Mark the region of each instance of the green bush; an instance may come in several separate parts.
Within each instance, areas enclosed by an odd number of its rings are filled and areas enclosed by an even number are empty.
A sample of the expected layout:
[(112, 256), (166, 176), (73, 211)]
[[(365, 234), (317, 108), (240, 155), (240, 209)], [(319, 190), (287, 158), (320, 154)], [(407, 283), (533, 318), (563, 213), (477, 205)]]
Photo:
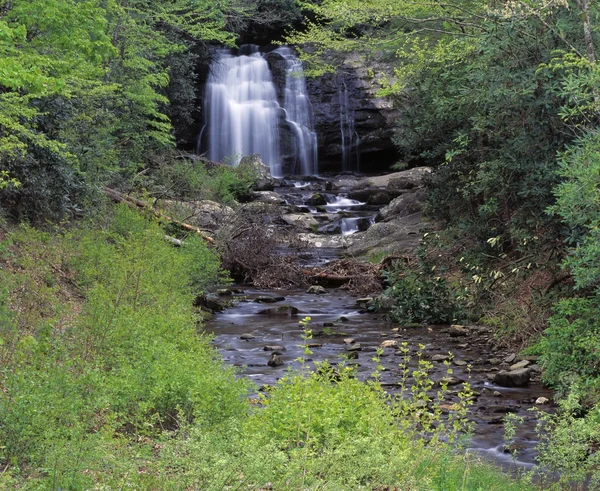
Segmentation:
[(381, 297), (381, 304), (390, 306), (389, 316), (392, 321), (403, 324), (421, 323), (426, 324), (446, 324), (456, 320), (459, 310), (457, 303), (444, 277), (430, 277), (423, 273), (411, 272), (402, 272), (398, 270), (393, 270), (385, 274), (386, 281), (389, 285), (384, 291)]
[(555, 312), (548, 322), (548, 327), (543, 338), (539, 342), (538, 347), (542, 354), (540, 361), (544, 369), (544, 379), (549, 385), (565, 390), (576, 380), (580, 380), (600, 391), (600, 326), (598, 322), (600, 315), (600, 304), (598, 298), (570, 298), (561, 301), (555, 305)]

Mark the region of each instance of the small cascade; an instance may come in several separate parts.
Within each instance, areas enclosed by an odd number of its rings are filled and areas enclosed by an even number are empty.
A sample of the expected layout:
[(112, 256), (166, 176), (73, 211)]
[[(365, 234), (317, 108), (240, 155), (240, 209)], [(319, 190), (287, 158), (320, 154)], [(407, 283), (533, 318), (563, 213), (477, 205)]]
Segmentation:
[(289, 47), (281, 47), (274, 51), (284, 58), (286, 65), (286, 86), (285, 84), (283, 106), (286, 112), (286, 119), (293, 133), (295, 140), (294, 154), (296, 158), (293, 168), (293, 173), (303, 175), (317, 175), (317, 139), (312, 116), (312, 108), (308, 96), (302, 63)]
[[(286, 77), (283, 101), (278, 101), (277, 92), (267, 60), (255, 45), (246, 45), (241, 48), (239, 56), (226, 49), (220, 49), (210, 69), (204, 100), (206, 124), (202, 131), (208, 144), (208, 157), (214, 161), (225, 161), (235, 166), (246, 155), (259, 154), (274, 176), (280, 178), (283, 172), (281, 155), (280, 126), (286, 121), (292, 133), (294, 161), (291, 171), (296, 174), (317, 175), (317, 137), (313, 127), (312, 109), (308, 98), (302, 65), (290, 48), (282, 47), (275, 51), (285, 62)], [(202, 133), (199, 138), (199, 148), (203, 137)]]
[(360, 166), (360, 155), (359, 151), (360, 143), (360, 139), (355, 127), (354, 109), (351, 106), (347, 85), (341, 76), (338, 82), (338, 92), (340, 111), (340, 124), (342, 155), (342, 169), (348, 171), (358, 171)]

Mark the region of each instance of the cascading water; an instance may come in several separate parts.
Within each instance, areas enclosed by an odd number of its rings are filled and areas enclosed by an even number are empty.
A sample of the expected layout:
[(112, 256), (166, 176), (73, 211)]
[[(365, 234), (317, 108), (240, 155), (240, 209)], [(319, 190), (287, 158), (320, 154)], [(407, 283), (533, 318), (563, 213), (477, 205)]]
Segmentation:
[(237, 165), (244, 155), (259, 154), (274, 176), (281, 176), (281, 165), (279, 151), (279, 138), (278, 121), (280, 109), (275, 88), (268, 65), (256, 46), (245, 46), (241, 56), (234, 56), (227, 50), (220, 50), (217, 57), (210, 70), (205, 97), (205, 107), (207, 111), (208, 143), (209, 158), (214, 161), (221, 161), (229, 159), (232, 165)]
[(281, 47), (275, 51), (284, 58), (286, 65), (286, 83), (284, 93), (284, 108), (286, 112), (286, 119), (293, 132), (295, 140), (295, 153), (296, 160), (293, 174), (312, 175), (317, 175), (317, 135), (313, 128), (312, 110), (308, 96), (302, 64), (296, 57), (292, 50), (287, 47)]
[(279, 103), (276, 89), (267, 61), (255, 45), (246, 45), (241, 48), (241, 55), (236, 56), (226, 49), (218, 50), (216, 59), (211, 66), (206, 88), (205, 100), (208, 153), (210, 159), (214, 161), (228, 160), (232, 165), (237, 165), (242, 157), (251, 154), (259, 154), (265, 164), (269, 166), (272, 175), (279, 178), (282, 174), (282, 163), (280, 147), (280, 127), (284, 120), (292, 131), (295, 162), (292, 172), (307, 175), (317, 174), (317, 139), (312, 127), (312, 113), (301, 63), (290, 48), (282, 47), (274, 51), (284, 59), (286, 71), (283, 106)]
[(351, 106), (346, 82), (341, 77), (338, 82), (338, 92), (340, 111), (340, 125), (342, 152), (342, 166), (344, 170), (351, 170), (358, 171), (360, 164), (360, 152), (359, 154), (360, 139), (355, 129), (355, 125), (354, 112)]

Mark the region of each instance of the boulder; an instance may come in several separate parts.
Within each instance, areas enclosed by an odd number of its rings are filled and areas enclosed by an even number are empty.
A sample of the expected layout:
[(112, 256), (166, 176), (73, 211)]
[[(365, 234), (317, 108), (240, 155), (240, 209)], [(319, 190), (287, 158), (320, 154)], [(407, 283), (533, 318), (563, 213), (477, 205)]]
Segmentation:
[(288, 224), (296, 227), (301, 229), (311, 231), (315, 229), (319, 226), (319, 222), (310, 214), (289, 214), (281, 216), (282, 220)]
[(315, 193), (306, 200), (306, 205), (313, 206), (323, 206), (328, 204), (326, 197), (323, 194), (319, 193)]
[(253, 189), (256, 191), (272, 191), (274, 188), (277, 181), (271, 175), (269, 167), (263, 163), (261, 157), (257, 154), (254, 154), (243, 157), (238, 166), (238, 170), (244, 174), (254, 179)]
[(226, 302), (219, 299), (217, 295), (209, 294), (201, 294), (203, 295), (198, 295), (194, 301), (194, 306), (214, 312), (219, 312), (224, 310), (227, 306)]
[(424, 199), (424, 192), (410, 192), (412, 193), (407, 193), (395, 198), (385, 207), (381, 209), (375, 218), (376, 222), (388, 221), (394, 218), (407, 216), (422, 211), (422, 202)]
[(275, 192), (271, 191), (254, 191), (251, 196), (252, 200), (257, 202), (269, 204), (280, 205), (285, 205), (286, 203), (285, 199), (279, 194)]
[(421, 239), (422, 217), (421, 213), (417, 213), (404, 217), (396, 218), (389, 221), (376, 223), (370, 227), (366, 232), (353, 234), (351, 242), (347, 250), (348, 254), (354, 256), (358, 256), (367, 255), (371, 252), (394, 254), (413, 253), (419, 245)]
[(531, 369), (527, 368), (523, 368), (511, 371), (507, 371), (503, 370), (494, 375), (493, 382), (496, 384), (505, 387), (522, 387), (528, 385), (531, 377)]

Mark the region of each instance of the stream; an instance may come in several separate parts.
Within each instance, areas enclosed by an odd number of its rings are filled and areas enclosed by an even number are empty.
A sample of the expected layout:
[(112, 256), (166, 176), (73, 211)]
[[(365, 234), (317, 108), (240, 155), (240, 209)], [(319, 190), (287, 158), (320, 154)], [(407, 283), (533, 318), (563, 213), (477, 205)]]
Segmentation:
[[(508, 468), (515, 465), (530, 467), (535, 463), (535, 415), (529, 411), (539, 397), (552, 401), (552, 392), (541, 385), (536, 375), (526, 388), (502, 387), (492, 382), (494, 374), (522, 358), (495, 347), (491, 328), (470, 325), (465, 329), (440, 326), (403, 327), (386, 321), (383, 315), (366, 308), (367, 301), (341, 289), (327, 288), (323, 294), (308, 293), (304, 290), (261, 291), (242, 285), (223, 299), (235, 300), (234, 305), (207, 322), (205, 330), (214, 336), (214, 343), (227, 363), (237, 367), (259, 387), (273, 385), (290, 369), (299, 369), (302, 355), (303, 332), (299, 322), (305, 316), (311, 317), (312, 338), (308, 341), (312, 353), (307, 361), (338, 363), (342, 356), (348, 356), (356, 366), (358, 376), (365, 380), (376, 371), (375, 351), (385, 341), (380, 363), (385, 368), (380, 377), (382, 386), (392, 394), (399, 389), (403, 356), (397, 349), (406, 341), (411, 355), (410, 367), (416, 367), (419, 345), (425, 346), (421, 356), (434, 364), (429, 376), (435, 381), (447, 375), (447, 365), (439, 360), (452, 353), (451, 366), (456, 384), (449, 386), (448, 403), (457, 402), (461, 383), (468, 381), (476, 397), (468, 415), (474, 425), (469, 447), (480, 455)], [(323, 192), (327, 205), (307, 205), (314, 193), (326, 187), (322, 183), (294, 181), (275, 190), (287, 202), (286, 212), (304, 216), (303, 220), (317, 220), (318, 226), (313, 227), (311, 256), (304, 262), (310, 266), (338, 258), (345, 240), (360, 236), (373, 222), (379, 208), (348, 198), (345, 192)], [(524, 418), (525, 422), (519, 429), (513, 446), (518, 452), (517, 460), (504, 450), (503, 419), (508, 412)], [(293, 306), (299, 311), (294, 315), (268, 315), (260, 312), (280, 306)], [(280, 353), (284, 365), (273, 367), (267, 364), (274, 350)], [(551, 410), (551, 405), (539, 406), (544, 410)]]

